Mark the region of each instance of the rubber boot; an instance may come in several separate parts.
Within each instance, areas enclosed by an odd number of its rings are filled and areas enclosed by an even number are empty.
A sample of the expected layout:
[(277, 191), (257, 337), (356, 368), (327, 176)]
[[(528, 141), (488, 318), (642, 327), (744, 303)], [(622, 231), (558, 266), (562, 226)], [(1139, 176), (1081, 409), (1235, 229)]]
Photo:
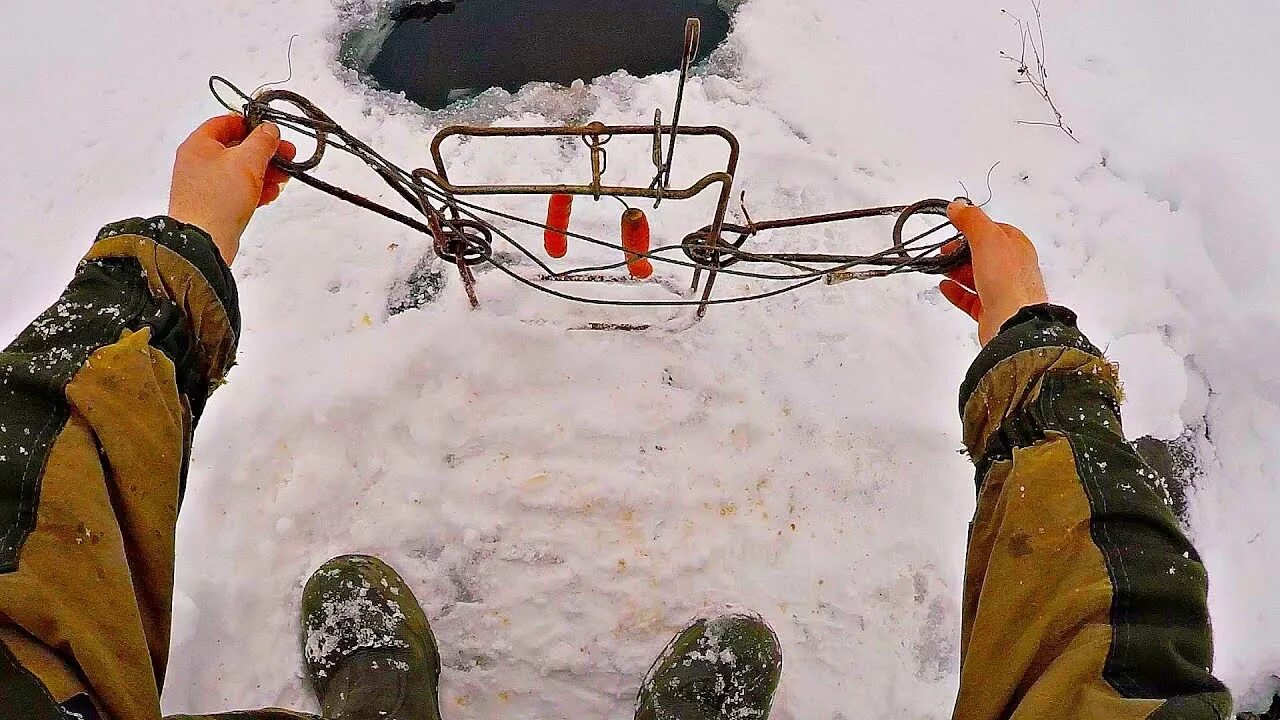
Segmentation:
[(350, 554), (328, 561), (312, 575), (304, 590), (302, 601), (302, 645), (307, 674), (322, 708), (322, 717), (334, 720), (440, 720), (438, 697), (440, 659), (436, 642), (425, 615), (409, 588), (395, 571), (377, 558)]
[(635, 720), (764, 720), (768, 717), (781, 674), (782, 656), (777, 637), (768, 625), (758, 617), (745, 614), (729, 614), (709, 619), (698, 619), (673, 639), (654, 664), (641, 686), (636, 705)]

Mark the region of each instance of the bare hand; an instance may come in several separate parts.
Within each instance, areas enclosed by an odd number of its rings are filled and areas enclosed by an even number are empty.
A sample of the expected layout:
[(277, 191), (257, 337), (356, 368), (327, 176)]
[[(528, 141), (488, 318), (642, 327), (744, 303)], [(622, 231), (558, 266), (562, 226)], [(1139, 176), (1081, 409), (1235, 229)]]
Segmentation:
[[(984, 346), (994, 338), (1004, 324), (1024, 307), (1049, 302), (1034, 245), (1021, 231), (1011, 225), (994, 223), (981, 209), (959, 199), (948, 207), (948, 218), (968, 239), (972, 256), (970, 263), (948, 274), (949, 279), (941, 281), (940, 290), (949, 301), (968, 314), (979, 323), (979, 340)], [(954, 251), (955, 247), (946, 247), (943, 252)]]
[(288, 175), (269, 164), (274, 156), (292, 161), (296, 154), (296, 147), (290, 142), (280, 140), (280, 129), (272, 123), (263, 123), (250, 134), (242, 115), (226, 115), (206, 121), (178, 148), (172, 179), (168, 216), (198, 227), (210, 235), (229, 266), (238, 251), (241, 236), (257, 208), (266, 205), (279, 197)]

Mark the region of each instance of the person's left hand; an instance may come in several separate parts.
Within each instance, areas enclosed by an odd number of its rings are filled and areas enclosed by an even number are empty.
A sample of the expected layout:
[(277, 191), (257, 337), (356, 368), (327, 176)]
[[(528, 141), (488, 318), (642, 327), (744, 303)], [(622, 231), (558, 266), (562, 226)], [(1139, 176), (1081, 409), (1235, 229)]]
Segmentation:
[(168, 215), (174, 219), (200, 228), (210, 235), (229, 266), (238, 251), (241, 236), (256, 210), (278, 198), (289, 175), (270, 164), (273, 157), (291, 160), (296, 156), (296, 148), (291, 142), (281, 140), (279, 127), (265, 122), (249, 134), (244, 117), (237, 115), (225, 115), (206, 121), (178, 148), (173, 173)]

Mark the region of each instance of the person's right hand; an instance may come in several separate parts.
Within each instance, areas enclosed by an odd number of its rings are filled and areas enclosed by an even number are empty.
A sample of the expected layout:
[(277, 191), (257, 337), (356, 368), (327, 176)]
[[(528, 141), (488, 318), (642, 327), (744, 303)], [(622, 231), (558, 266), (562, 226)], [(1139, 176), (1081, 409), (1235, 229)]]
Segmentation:
[[(979, 323), (979, 340), (984, 346), (999, 333), (1000, 328), (1022, 308), (1049, 302), (1034, 245), (1021, 231), (1011, 225), (995, 223), (979, 208), (964, 200), (958, 200), (949, 206), (947, 212), (950, 220), (968, 239), (972, 257), (971, 262), (952, 272), (940, 284), (941, 293), (952, 303)], [(947, 246), (943, 253), (954, 251), (956, 246)]]

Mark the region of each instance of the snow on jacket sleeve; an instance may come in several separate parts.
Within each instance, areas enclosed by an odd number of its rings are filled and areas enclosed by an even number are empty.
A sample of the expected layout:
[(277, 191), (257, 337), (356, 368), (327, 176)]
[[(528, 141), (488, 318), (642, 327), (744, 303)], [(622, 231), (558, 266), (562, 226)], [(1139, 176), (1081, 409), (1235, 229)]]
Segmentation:
[(1212, 676), (1212, 639), (1207, 608), (1207, 576), (1203, 564), (1156, 488), (1157, 476), (1123, 439), (1117, 369), (1078, 331), (1073, 312), (1043, 304), (1020, 311), (977, 358), (960, 392), (965, 445), (977, 465), (978, 503), (970, 534), (963, 608), (961, 686), (954, 717), (963, 720), (994, 720), (1006, 718), (1215, 719), (1229, 717), (1231, 701), (1225, 687)]
[(235, 283), (210, 238), (198, 229), (162, 218), (128, 220), (103, 229), (64, 294), (0, 355), (0, 708), (23, 708), (35, 720), (71, 717), (156, 720), (168, 652), (176, 520), (187, 467), (191, 433), (209, 395), (231, 366), (240, 328)]

